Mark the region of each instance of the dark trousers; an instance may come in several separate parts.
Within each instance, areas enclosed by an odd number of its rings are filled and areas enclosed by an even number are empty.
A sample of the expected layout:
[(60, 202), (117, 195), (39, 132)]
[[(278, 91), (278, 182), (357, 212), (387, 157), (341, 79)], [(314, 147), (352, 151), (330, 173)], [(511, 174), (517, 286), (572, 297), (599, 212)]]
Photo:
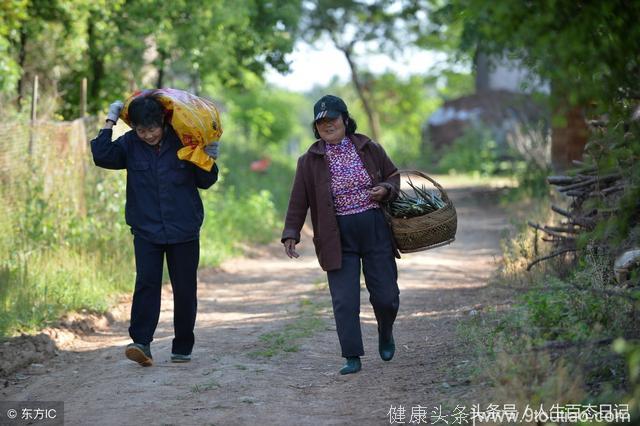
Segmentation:
[(377, 321), (379, 334), (388, 339), (391, 335), (393, 326), (399, 307), (399, 291), (397, 283), (397, 268), (392, 249), (391, 232), (380, 209), (373, 209), (358, 214), (337, 216), (341, 236), (342, 254), (342, 268), (328, 272), (328, 281), (332, 299), (335, 320), (343, 357), (360, 356), (364, 354), (360, 324), (360, 271), (362, 266), (366, 285)]
[(129, 333), (134, 342), (142, 344), (148, 344), (152, 341), (158, 322), (160, 313), (163, 264), (165, 253), (174, 297), (174, 327), (175, 337), (172, 343), (172, 353), (183, 354), (190, 354), (194, 344), (194, 330), (197, 307), (197, 269), (199, 261), (199, 240), (175, 244), (154, 244), (135, 235), (134, 242), (136, 269), (136, 280), (131, 311), (131, 318)]

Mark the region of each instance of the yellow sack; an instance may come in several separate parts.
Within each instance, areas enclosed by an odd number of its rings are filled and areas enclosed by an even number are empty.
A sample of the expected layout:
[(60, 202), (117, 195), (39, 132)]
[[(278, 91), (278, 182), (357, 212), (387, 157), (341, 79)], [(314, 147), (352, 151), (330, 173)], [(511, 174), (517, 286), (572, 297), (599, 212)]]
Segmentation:
[(131, 127), (128, 112), (128, 108), (132, 100), (141, 95), (151, 95), (162, 104), (166, 112), (166, 118), (176, 132), (182, 143), (183, 147), (176, 153), (180, 159), (190, 161), (202, 169), (210, 171), (215, 161), (203, 151), (203, 147), (219, 140), (223, 132), (219, 113), (213, 102), (181, 90), (167, 88), (165, 89), (151, 89), (136, 92), (126, 100), (120, 115), (123, 120)]

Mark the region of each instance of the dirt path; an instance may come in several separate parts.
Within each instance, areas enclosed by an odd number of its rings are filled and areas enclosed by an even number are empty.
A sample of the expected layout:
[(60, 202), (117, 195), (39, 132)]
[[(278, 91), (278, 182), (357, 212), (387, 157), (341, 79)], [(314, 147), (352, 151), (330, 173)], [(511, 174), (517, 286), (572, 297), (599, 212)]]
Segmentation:
[(319, 269), (308, 240), (301, 259), (294, 261), (280, 257), (278, 245), (270, 255), (226, 262), (220, 270), (203, 270), (200, 275), (199, 302), (194, 359), (189, 365), (169, 363), (172, 305), (170, 292), (164, 293), (161, 320), (152, 349), (156, 365), (144, 369), (123, 358), (123, 346), (129, 342), (125, 323), (117, 323), (107, 331), (76, 340), (71, 348), (42, 367), (26, 369), (21, 381), (3, 389), (2, 400), (65, 401), (65, 425), (99, 424), (282, 424), (356, 424), (360, 425), (389, 424), (390, 407), (404, 407), (408, 425), (413, 407), (449, 409), (470, 402), (487, 390), (470, 383), (463, 370), (470, 357), (457, 343), (456, 324), (489, 298), (484, 286), (499, 254), (499, 237), (507, 219), (493, 198), (482, 190), (459, 189), (450, 191), (460, 216), (457, 242), (435, 250), (403, 256), (399, 263), (401, 306), (395, 329), (397, 349), (395, 358), (387, 364), (378, 357), (375, 321), (365, 289), (362, 293), (362, 320), (366, 354), (360, 374), (341, 377), (337, 372), (342, 364), (324, 273)]

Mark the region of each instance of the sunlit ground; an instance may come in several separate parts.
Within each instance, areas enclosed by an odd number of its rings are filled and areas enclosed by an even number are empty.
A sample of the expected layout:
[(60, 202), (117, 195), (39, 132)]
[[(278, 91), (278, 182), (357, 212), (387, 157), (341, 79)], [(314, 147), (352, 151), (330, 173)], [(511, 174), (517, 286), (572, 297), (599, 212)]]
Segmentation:
[[(428, 174), (428, 176), (432, 178), (446, 189), (451, 189), (465, 187), (481, 186), (494, 188), (511, 187), (517, 187), (518, 184), (516, 179), (512, 177), (492, 177), (482, 176), (478, 174)], [(416, 180), (417, 176), (411, 175), (411, 180)]]

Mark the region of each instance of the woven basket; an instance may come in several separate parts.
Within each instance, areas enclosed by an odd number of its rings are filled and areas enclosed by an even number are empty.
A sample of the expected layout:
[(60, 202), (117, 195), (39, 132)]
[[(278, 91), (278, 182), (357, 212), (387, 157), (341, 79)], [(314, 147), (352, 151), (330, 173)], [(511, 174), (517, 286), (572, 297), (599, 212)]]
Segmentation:
[(411, 218), (394, 218), (385, 207), (385, 214), (390, 224), (398, 250), (402, 253), (410, 253), (434, 248), (454, 242), (457, 226), (457, 216), (455, 208), (444, 189), (434, 180), (420, 171), (408, 170), (403, 170), (395, 173), (408, 175), (413, 174), (428, 180), (439, 190), (442, 199), (445, 203), (445, 207), (424, 215)]

